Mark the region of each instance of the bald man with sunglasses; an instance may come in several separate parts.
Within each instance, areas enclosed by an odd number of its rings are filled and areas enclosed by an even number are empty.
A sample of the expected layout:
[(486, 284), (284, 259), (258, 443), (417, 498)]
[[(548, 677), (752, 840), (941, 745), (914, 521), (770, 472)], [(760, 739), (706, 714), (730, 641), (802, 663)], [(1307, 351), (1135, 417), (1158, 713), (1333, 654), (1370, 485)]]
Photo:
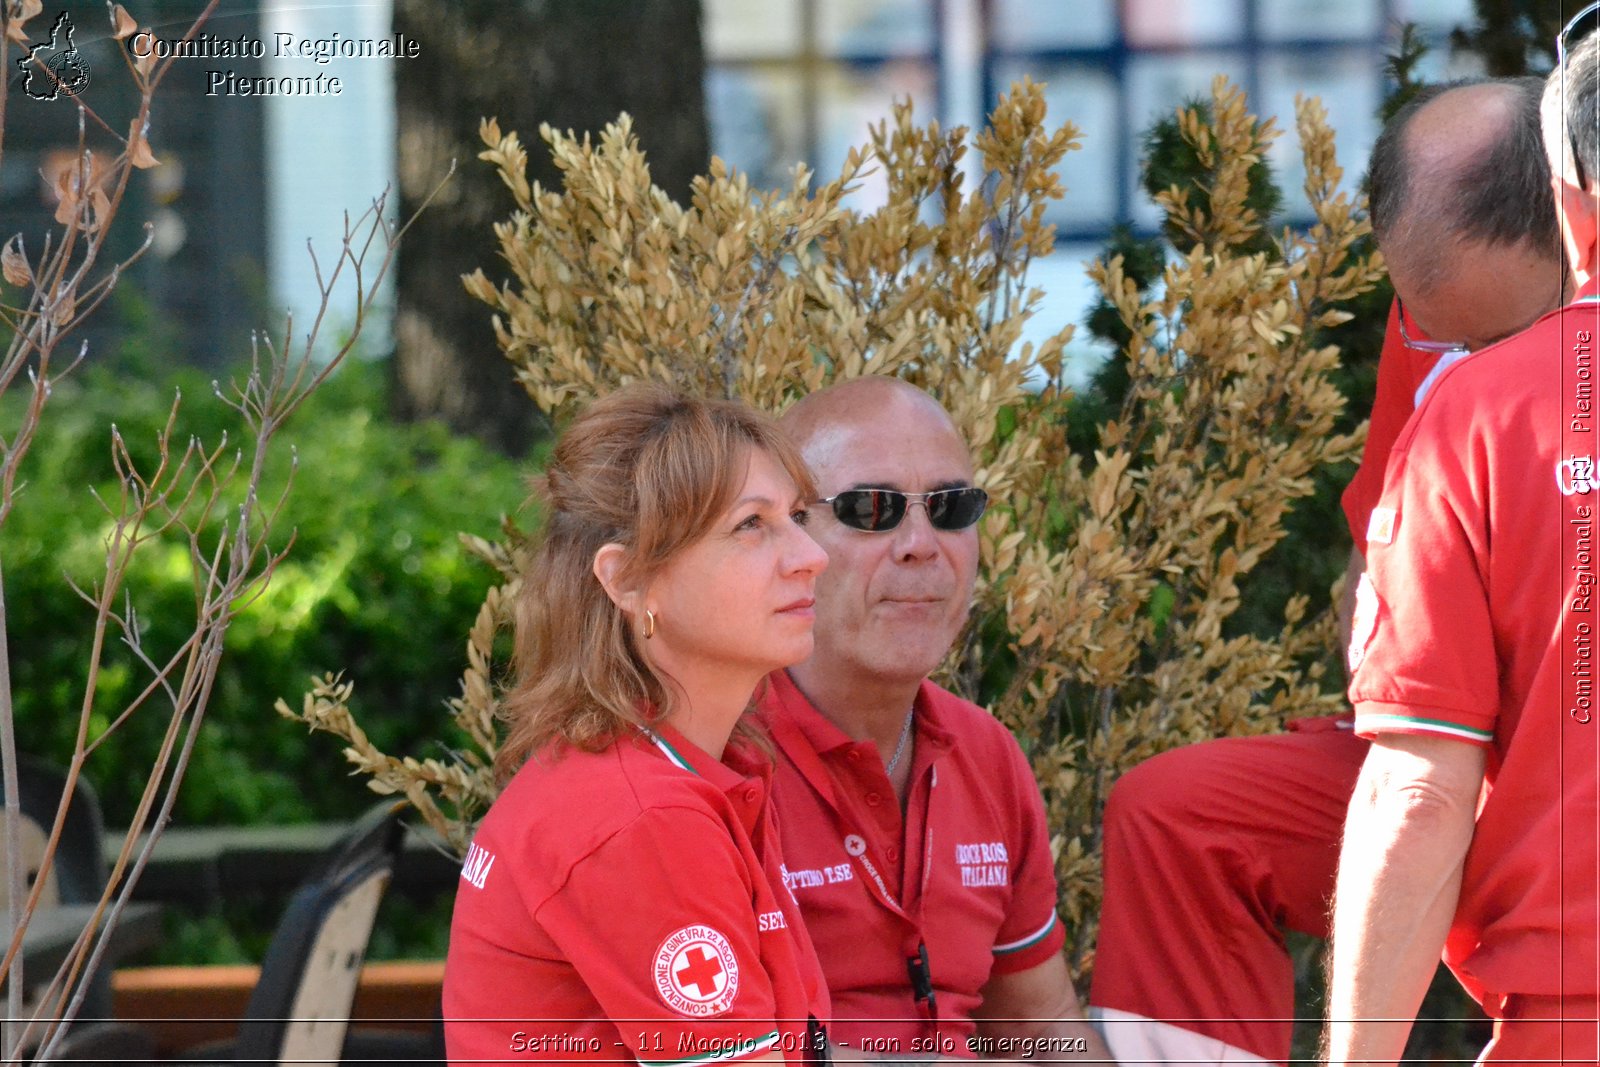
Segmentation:
[(928, 681), (967, 621), (978, 566), (977, 531), (988, 497), (974, 484), (970, 452), (945, 410), (927, 394), (895, 378), (865, 377), (835, 385), (797, 402), (781, 420), (800, 445), (821, 492), (808, 529), (831, 561), (816, 590), (815, 650), (811, 658), (771, 677), (761, 707), (775, 744), (774, 803), (782, 836), (786, 883), (798, 901), (826, 973), (835, 1013), (830, 1036), (843, 1048), (893, 1058), (1110, 1059), (1098, 1037), (1084, 1021), (1061, 951), (1064, 940), (1043, 805), (1027, 761), (1012, 735), (987, 712)]

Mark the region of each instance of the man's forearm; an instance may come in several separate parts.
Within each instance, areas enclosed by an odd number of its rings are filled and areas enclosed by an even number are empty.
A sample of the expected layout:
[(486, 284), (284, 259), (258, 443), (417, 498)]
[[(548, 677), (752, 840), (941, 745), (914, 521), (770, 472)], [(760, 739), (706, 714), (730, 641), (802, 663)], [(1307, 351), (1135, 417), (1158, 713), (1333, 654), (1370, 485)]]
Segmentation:
[(1363, 771), (1348, 815), (1336, 888), (1328, 1006), (1327, 1059), (1329, 1063), (1394, 1063), (1399, 1059), (1420, 1002), (1435, 971), (1456, 906), (1464, 858), (1472, 837), (1478, 784), (1482, 778), (1483, 750), (1445, 738), (1385, 737), (1375, 744)]
[(973, 1016), (976, 1025), (975, 1050), (980, 1057), (991, 1060), (1017, 1059), (1096, 1062), (1113, 1060), (1102, 1036), (1086, 1021), (1064, 957), (1058, 954), (1027, 970), (992, 976), (984, 988), (982, 1003)]

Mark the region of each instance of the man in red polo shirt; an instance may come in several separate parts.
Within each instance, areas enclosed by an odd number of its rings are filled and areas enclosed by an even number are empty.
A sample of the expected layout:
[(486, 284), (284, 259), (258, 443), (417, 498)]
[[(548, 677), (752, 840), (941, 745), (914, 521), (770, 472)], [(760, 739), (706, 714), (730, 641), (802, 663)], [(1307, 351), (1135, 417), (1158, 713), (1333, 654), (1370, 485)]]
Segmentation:
[(1442, 374), (1397, 442), (1369, 536), (1370, 574), (1361, 591), (1350, 649), (1358, 733), (1374, 738), (1347, 819), (1336, 892), (1327, 1056), (1332, 1063), (1397, 1061), (1439, 953), (1497, 1023), (1480, 1063), (1595, 1063), (1599, 923), (1600, 748), (1595, 692), (1597, 488), (1594, 412), (1595, 346), (1600, 340), (1600, 205), (1593, 180), (1600, 171), (1600, 50), (1592, 36), (1551, 76), (1543, 122), (1561, 230), (1578, 297), (1521, 335), (1478, 353)]
[[(1211, 741), (1170, 751), (1134, 768), (1116, 784), (1104, 822), (1105, 891), (1091, 1004), (1113, 1050), (1123, 1060), (1287, 1061), (1294, 1013), (1293, 968), (1284, 943), (1285, 928), (1324, 937), (1344, 816), (1368, 744), (1344, 717), (1297, 721), (1287, 733)], [(1390, 450), (1419, 398), (1432, 389), (1443, 367), (1522, 329), (1560, 301), (1562, 270), (1558, 235), (1538, 127), (1539, 80), (1530, 78), (1442, 87), (1423, 94), (1392, 118), (1373, 150), (1369, 177), (1373, 229), (1405, 308), (1391, 313), (1362, 467), (1342, 498), (1354, 543), (1347, 586), (1352, 597), (1364, 568), (1368, 537), (1388, 536), (1377, 505)]]
[(1109, 1057), (1083, 1019), (1061, 950), (1064, 940), (1043, 805), (1026, 759), (1010, 733), (988, 713), (927, 681), (956, 638), (969, 612), (978, 559), (976, 524), (987, 499), (974, 486), (970, 452), (943, 408), (926, 394), (895, 378), (869, 377), (839, 384), (799, 401), (782, 419), (814, 472), (823, 501), (813, 509), (809, 531), (830, 557), (816, 590), (816, 645), (811, 659), (772, 676), (761, 706), (778, 749), (773, 788), (785, 864), (784, 878), (800, 906), (828, 980), (835, 1017), (829, 1035), (844, 1049), (894, 1055), (1058, 1059)]

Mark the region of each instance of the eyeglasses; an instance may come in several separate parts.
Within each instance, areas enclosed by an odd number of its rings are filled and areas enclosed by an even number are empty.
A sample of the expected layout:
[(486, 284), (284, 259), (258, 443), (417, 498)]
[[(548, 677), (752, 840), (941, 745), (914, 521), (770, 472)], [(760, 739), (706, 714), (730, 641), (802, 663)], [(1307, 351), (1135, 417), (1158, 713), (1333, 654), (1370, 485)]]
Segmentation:
[(830, 505), (838, 521), (851, 528), (868, 532), (886, 532), (894, 529), (903, 521), (912, 503), (919, 503), (924, 507), (930, 524), (936, 529), (949, 532), (966, 529), (976, 523), (986, 510), (988, 497), (985, 491), (975, 486), (922, 493), (907, 493), (884, 489), (862, 489), (845, 491), (818, 502)]
[(1561, 73), (1561, 94), (1562, 122), (1567, 131), (1568, 145), (1573, 158), (1574, 172), (1579, 189), (1587, 189), (1587, 174), (1579, 152), (1577, 140), (1567, 120), (1566, 107), (1566, 68), (1569, 40), (1580, 25), (1600, 11), (1600, 2), (1590, 4), (1570, 19), (1561, 30), (1556, 39), (1557, 65)]
[(1415, 339), (1410, 336), (1406, 326), (1407, 316), (1402, 302), (1397, 296), (1396, 301), (1399, 323), (1399, 329), (1403, 345), (1410, 350), (1446, 355), (1462, 355), (1469, 354), (1471, 350), (1465, 345), (1459, 342), (1448, 342), (1425, 339)]

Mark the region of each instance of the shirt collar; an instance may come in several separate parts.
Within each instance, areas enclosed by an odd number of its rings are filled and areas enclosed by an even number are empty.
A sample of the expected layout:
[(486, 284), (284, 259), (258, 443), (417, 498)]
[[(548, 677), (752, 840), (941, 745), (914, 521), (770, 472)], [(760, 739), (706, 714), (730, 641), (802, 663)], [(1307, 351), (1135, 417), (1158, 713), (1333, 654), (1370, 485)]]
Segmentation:
[(724, 760), (718, 760), (698, 747), (668, 722), (662, 720), (649, 727), (642, 727), (640, 743), (654, 748), (673, 765), (703, 779), (726, 794), (745, 784), (752, 778), (768, 779), (771, 764), (739, 737), (731, 738), (724, 752)]
[(782, 735), (790, 732), (783, 727), (791, 727), (813, 751), (824, 754), (851, 746), (854, 742), (836, 725), (817, 710), (800, 690), (786, 670), (778, 670), (768, 676), (769, 694), (763, 705), (769, 710), (769, 725), (777, 727), (773, 734), (782, 742)]
[[(776, 741), (783, 748), (789, 728), (813, 750), (825, 756), (832, 756), (858, 743), (819, 711), (800, 690), (786, 670), (777, 670), (767, 677), (768, 692), (761, 703), (767, 715), (767, 722)], [(914, 700), (914, 726), (917, 745), (930, 755), (940, 754), (950, 747), (951, 736), (945, 727), (939, 705), (939, 689), (924, 678)]]

